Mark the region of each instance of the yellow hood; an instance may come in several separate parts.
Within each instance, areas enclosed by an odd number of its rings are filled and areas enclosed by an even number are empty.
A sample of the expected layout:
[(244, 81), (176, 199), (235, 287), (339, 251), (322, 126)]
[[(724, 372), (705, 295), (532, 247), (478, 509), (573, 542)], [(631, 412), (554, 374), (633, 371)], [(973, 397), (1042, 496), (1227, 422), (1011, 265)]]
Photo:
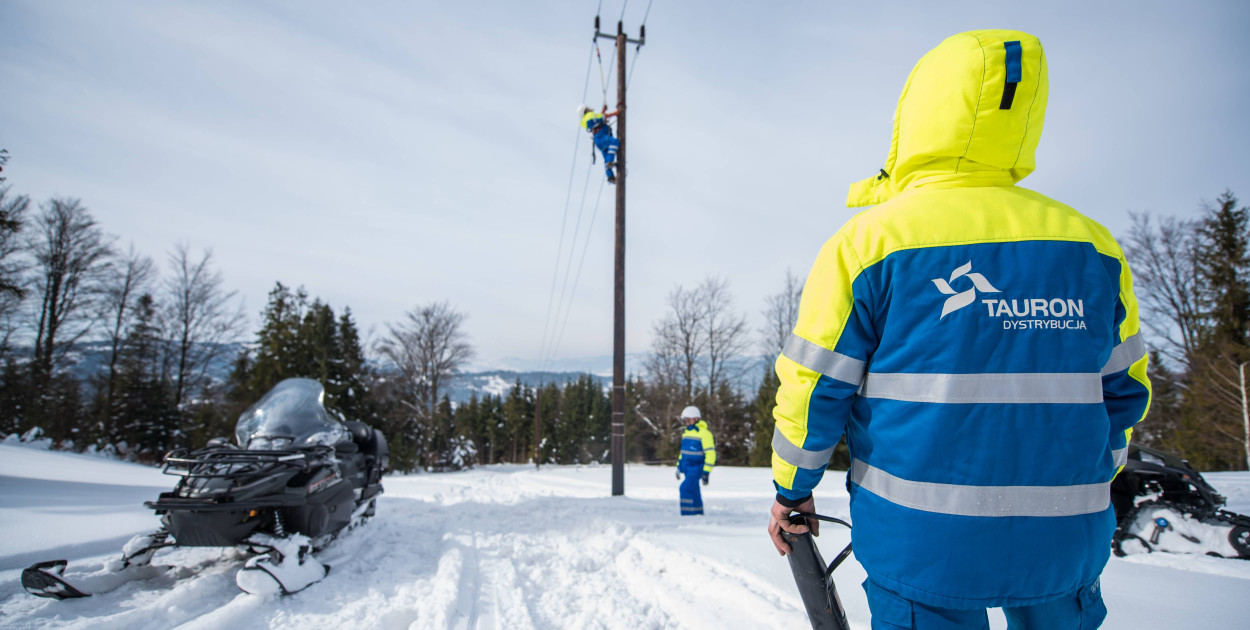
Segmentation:
[(1041, 133), (1048, 93), (1048, 77), (1043, 49), (1037, 37), (1019, 31), (982, 29), (952, 36), (924, 55), (910, 73), (894, 113), (892, 142), (884, 168), (876, 175), (851, 185), (847, 200), (848, 208), (879, 204), (907, 189), (937, 182), (956, 182), (960, 185), (1012, 185), (1035, 170), (1035, 152)]

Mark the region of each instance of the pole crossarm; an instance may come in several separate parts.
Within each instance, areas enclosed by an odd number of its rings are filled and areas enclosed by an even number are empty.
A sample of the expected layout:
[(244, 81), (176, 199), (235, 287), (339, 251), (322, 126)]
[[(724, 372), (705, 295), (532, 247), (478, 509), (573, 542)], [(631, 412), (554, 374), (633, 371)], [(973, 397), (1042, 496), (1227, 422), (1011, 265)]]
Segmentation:
[[(617, 35), (596, 31), (595, 36), (596, 39), (600, 38), (609, 39), (614, 41), (618, 39)], [(623, 40), (627, 43), (632, 43), (640, 46), (645, 44), (645, 36), (638, 39), (632, 39), (627, 37)]]

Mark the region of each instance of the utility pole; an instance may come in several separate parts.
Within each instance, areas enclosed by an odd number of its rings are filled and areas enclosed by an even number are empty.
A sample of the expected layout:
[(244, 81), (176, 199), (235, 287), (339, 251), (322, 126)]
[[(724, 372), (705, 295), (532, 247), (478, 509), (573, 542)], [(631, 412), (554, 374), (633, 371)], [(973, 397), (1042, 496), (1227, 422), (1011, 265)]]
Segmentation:
[(540, 462), (541, 426), (541, 401), (542, 385), (541, 382), (536, 391), (535, 408), (534, 443), (534, 462), (537, 470), (540, 468)]
[(626, 150), (626, 43), (635, 43), (639, 47), (645, 43), (645, 24), (641, 26), (639, 39), (629, 39), (623, 29), (623, 22), (618, 21), (618, 30), (614, 36), (599, 31), (599, 16), (595, 18), (595, 38), (615, 39), (617, 56), (617, 137), (619, 144), (617, 152), (616, 181), (615, 252), (614, 279), (614, 343), (611, 435), (610, 449), (612, 465), (612, 496), (624, 495), (625, 423), (625, 270)]

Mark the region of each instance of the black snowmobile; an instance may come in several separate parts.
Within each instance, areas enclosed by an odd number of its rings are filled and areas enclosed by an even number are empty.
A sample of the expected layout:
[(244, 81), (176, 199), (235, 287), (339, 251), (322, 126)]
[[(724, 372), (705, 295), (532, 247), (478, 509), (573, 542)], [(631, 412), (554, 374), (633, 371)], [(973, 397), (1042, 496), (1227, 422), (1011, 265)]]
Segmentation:
[(110, 590), (130, 580), (152, 577), (172, 568), (150, 564), (154, 552), (165, 547), (233, 547), (250, 556), (235, 578), (239, 587), (250, 594), (294, 593), (323, 578), (331, 568), (317, 560), (316, 554), (345, 530), (359, 526), (375, 513), (376, 497), (382, 492), (381, 477), (389, 466), (389, 451), (383, 434), (361, 422), (342, 422), (324, 408), (324, 390), (318, 381), (294, 377), (281, 382), (241, 416), (236, 426), (237, 445), (218, 437), (196, 451), (175, 450), (164, 456), (164, 473), (181, 477), (174, 489), (144, 504), (161, 516), (161, 529), (135, 537), (123, 547), (122, 555), (97, 573), (65, 577), (66, 560), (36, 563), (22, 572), (21, 582), (28, 592), (38, 596), (65, 599)]
[(1151, 448), (1131, 445), (1126, 465), (1110, 486), (1118, 527), (1113, 537), (1113, 551), (1118, 556), (1159, 551), (1208, 555), (1227, 558), (1250, 559), (1250, 517), (1223, 510), (1226, 501), (1185, 459)]

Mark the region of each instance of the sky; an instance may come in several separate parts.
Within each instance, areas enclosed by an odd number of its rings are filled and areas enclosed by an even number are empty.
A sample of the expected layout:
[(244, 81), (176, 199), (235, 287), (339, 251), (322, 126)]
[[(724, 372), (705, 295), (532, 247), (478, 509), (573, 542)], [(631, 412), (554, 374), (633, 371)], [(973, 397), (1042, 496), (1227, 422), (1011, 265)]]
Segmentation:
[[(728, 280), (735, 307), (758, 330), (765, 298), (781, 290), (787, 269), (804, 277), (821, 244), (854, 213), (843, 205), (848, 184), (875, 173), (885, 160), (897, 96), (915, 60), (950, 34), (984, 28), (1017, 28), (1040, 36), (1049, 59), (1050, 99), (1035, 172), (1021, 184), (1071, 205), (1124, 236), (1134, 211), (1191, 218), (1226, 188), (1250, 201), (1250, 123), (1244, 113), (1250, 90), (1242, 32), (1250, 19), (1246, 2), (676, 2), (672, 0), (557, 2), (48, 2), (0, 0), (0, 146), (9, 150), (8, 185), (40, 202), (54, 196), (81, 198), (105, 230), (162, 262), (177, 242), (211, 252), (228, 288), (237, 292), (254, 323), (274, 282), (302, 287), (340, 311), (347, 306), (372, 340), (416, 306), (446, 300), (466, 316), (465, 329), (483, 367), (531, 367), (545, 361), (612, 354), (613, 199), (574, 112), (583, 101), (598, 108), (604, 100), (591, 40), (596, 9), (610, 32), (620, 17), (633, 38), (646, 13), (646, 46), (629, 48), (626, 351), (646, 352), (671, 290), (713, 277)], [(599, 44), (608, 85), (614, 85), (613, 44)]]

